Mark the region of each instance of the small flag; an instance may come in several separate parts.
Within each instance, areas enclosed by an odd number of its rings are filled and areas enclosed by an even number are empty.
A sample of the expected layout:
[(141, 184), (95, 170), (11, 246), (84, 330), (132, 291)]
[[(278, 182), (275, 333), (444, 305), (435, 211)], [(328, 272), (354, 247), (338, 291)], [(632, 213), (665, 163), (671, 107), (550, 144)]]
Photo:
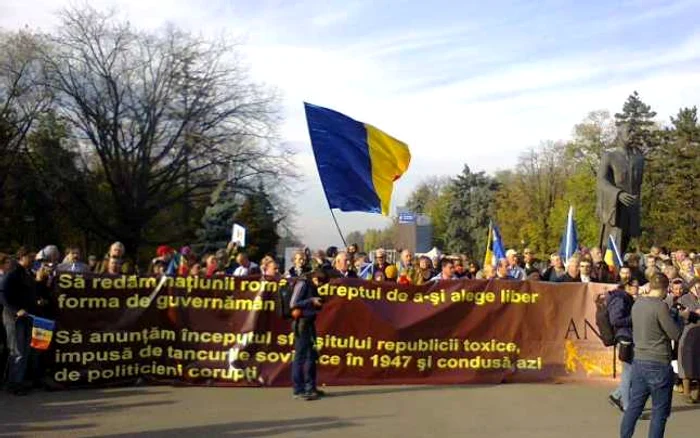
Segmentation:
[(504, 247), (499, 230), (496, 224), (490, 221), (489, 226), (489, 230), (487, 238), (487, 246), (484, 264), (484, 266), (488, 265), (497, 266), (499, 260), (506, 257)]
[(609, 267), (612, 268), (614, 267), (618, 269), (623, 266), (623, 262), (614, 239), (612, 235), (609, 235), (608, 243), (605, 255), (604, 260)]
[(577, 250), (578, 246), (578, 242), (576, 224), (573, 214), (573, 207), (570, 206), (567, 218), (566, 226), (560, 245), (559, 253), (566, 265)]
[(493, 228), (492, 223), (490, 220), (488, 230), (485, 255), (484, 262), (483, 266), (493, 265), (493, 253), (492, 249), (493, 241)]
[(55, 328), (55, 321), (35, 316), (32, 315), (33, 321), (31, 344), (31, 347), (37, 350), (47, 350), (49, 347), (53, 336), (53, 332)]
[(498, 265), (498, 261), (506, 258), (506, 254), (505, 249), (500, 232), (498, 227), (494, 222), (493, 227), (493, 260), (494, 258), (493, 264), (494, 266)]
[(373, 277), (373, 266), (375, 266), (371, 263), (365, 263), (360, 266), (360, 269), (358, 273), (358, 278), (364, 279), (367, 280), (371, 280)]

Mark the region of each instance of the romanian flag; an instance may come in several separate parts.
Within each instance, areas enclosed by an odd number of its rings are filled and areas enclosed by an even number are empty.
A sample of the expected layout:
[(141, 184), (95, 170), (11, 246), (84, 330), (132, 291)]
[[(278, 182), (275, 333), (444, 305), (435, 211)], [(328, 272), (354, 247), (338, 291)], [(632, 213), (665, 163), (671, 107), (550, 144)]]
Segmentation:
[(499, 260), (506, 257), (505, 250), (498, 227), (492, 222), (490, 221), (487, 239), (487, 245), (484, 266), (488, 265), (497, 266)]
[(618, 271), (623, 265), (623, 261), (612, 235), (609, 235), (608, 243), (606, 249), (604, 260), (608, 266), (611, 271), (613, 270)]
[(411, 156), (407, 145), (371, 125), (358, 121), (333, 110), (306, 103), (305, 108), (310, 137), (317, 166), (326, 197), (331, 209), (336, 208), (342, 211), (356, 211), (378, 213), (389, 215), (394, 182), (402, 176), (408, 168)]
[(55, 328), (55, 321), (35, 316), (32, 316), (33, 320), (31, 347), (37, 350), (47, 350), (49, 347), (53, 336), (53, 332)]

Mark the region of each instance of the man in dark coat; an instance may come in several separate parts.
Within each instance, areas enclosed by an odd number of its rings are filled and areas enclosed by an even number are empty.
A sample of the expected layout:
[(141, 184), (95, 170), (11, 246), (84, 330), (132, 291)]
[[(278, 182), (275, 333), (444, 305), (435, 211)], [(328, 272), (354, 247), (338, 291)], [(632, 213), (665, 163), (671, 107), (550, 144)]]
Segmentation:
[(33, 279), (29, 269), (32, 263), (32, 254), (24, 248), (20, 248), (17, 253), (17, 262), (15, 268), (4, 277), (0, 286), (0, 300), (3, 306), (2, 318), (7, 337), (9, 351), (8, 364), (8, 390), (16, 395), (23, 395), (27, 393), (23, 385), (29, 364), (32, 322), (30, 315), (35, 311), (36, 303), (36, 298)]

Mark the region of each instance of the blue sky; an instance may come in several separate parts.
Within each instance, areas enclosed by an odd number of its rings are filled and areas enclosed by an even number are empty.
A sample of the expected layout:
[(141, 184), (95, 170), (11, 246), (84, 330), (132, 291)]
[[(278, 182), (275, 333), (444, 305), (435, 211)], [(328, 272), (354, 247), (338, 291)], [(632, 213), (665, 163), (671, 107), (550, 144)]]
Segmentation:
[[(375, 125), (409, 144), (414, 158), (410, 170), (396, 185), (394, 205), (402, 203), (412, 188), (428, 175), (456, 175), (466, 162), (472, 169), (490, 172), (513, 166), (519, 154), (545, 140), (569, 139), (573, 126), (593, 110), (619, 111), (626, 97), (635, 89), (658, 113), (662, 123), (680, 107), (700, 104), (700, 0), (570, 1), (337, 1), (271, 1), (99, 0), (89, 2), (96, 6), (112, 6), (138, 26), (156, 27), (168, 22), (208, 35), (227, 34), (240, 39), (253, 76), (281, 91), (286, 119), (279, 137), (298, 151), (297, 163), (305, 177), (296, 228), (310, 246), (323, 247), (339, 242), (314, 167), (302, 107), (303, 100), (336, 109), (358, 119)], [(49, 28), (56, 22), (53, 11), (69, 2), (61, 0), (4, 0), (0, 5), (0, 26), (11, 29), (24, 26)], [(386, 219), (365, 214), (338, 214), (341, 227), (348, 231), (386, 225)]]

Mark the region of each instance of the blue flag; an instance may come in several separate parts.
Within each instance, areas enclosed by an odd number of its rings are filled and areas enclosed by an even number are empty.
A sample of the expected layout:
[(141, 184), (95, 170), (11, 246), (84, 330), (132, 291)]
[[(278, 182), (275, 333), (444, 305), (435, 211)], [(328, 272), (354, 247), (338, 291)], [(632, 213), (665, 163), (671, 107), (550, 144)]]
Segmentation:
[(570, 206), (567, 218), (566, 226), (561, 241), (559, 251), (561, 257), (565, 264), (567, 263), (578, 249), (578, 241), (576, 225), (573, 213), (573, 207)]
[(493, 258), (493, 265), (496, 266), (501, 259), (505, 259), (506, 257), (505, 249), (498, 226), (494, 222), (492, 226), (493, 228), (493, 244), (492, 248)]

